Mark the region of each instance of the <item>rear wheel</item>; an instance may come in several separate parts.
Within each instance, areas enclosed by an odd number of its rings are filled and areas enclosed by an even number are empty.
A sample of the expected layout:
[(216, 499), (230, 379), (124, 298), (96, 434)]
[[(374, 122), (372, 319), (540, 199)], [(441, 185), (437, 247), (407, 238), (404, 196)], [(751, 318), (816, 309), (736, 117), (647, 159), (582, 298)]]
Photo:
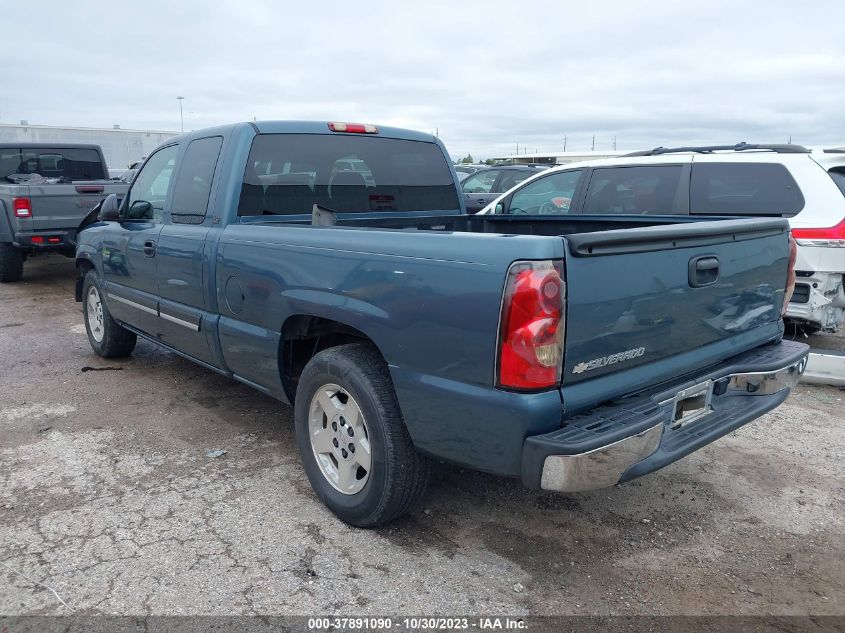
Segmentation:
[(297, 388), (295, 407), (296, 437), (303, 465), (312, 487), (323, 503), (345, 522), (358, 527), (375, 527), (383, 525), (409, 511), (424, 493), (430, 470), (430, 461), (417, 453), (405, 426), (385, 362), (375, 349), (365, 344), (351, 344), (328, 349), (315, 355), (305, 367)]
[(22, 277), (24, 256), (20, 249), (9, 243), (0, 243), (0, 282), (6, 283), (19, 281)]
[(137, 340), (136, 335), (122, 327), (111, 317), (106, 304), (103, 300), (101, 287), (94, 271), (89, 271), (86, 275), (83, 287), (83, 312), (88, 339), (93, 350), (100, 356), (107, 358), (119, 357), (129, 355), (135, 347)]

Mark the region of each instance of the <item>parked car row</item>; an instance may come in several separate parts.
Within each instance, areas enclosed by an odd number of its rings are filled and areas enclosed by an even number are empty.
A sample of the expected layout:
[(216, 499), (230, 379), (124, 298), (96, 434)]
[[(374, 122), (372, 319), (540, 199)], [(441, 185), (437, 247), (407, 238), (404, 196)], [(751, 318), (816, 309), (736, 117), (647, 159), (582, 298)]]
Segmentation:
[[(431, 457), (518, 479), (536, 490), (577, 491), (612, 485), (660, 469), (782, 404), (805, 368), (808, 347), (783, 338), (782, 311), (794, 287), (794, 250), (786, 218), (745, 218), (639, 213), (644, 188), (655, 201), (667, 197), (662, 184), (601, 175), (607, 182), (594, 195), (615, 196), (600, 216), (583, 213), (594, 171), (591, 165), (566, 174), (513, 167), (479, 171), (461, 185), (439, 138), (406, 130), (348, 123), (267, 122), (238, 123), (170, 138), (146, 159), (125, 196), (109, 195), (82, 225), (78, 240), (76, 293), (92, 350), (106, 358), (130, 355), (139, 336), (293, 406), (297, 441), (304, 469), (317, 496), (340, 518), (355, 526), (379, 526), (407, 512), (425, 491)], [(465, 195), (496, 196), (495, 189), (526, 181), (493, 205), (496, 214), (466, 214)], [(754, 192), (728, 190), (726, 194), (738, 205)], [(543, 192), (525, 189), (539, 182)]]
[(845, 150), (811, 150), (795, 145), (756, 145), (740, 144), (733, 146), (688, 147), (672, 149), (659, 148), (626, 156), (565, 165), (525, 180), (492, 200), (480, 213), (506, 215), (580, 215), (603, 216), (628, 215), (706, 217), (782, 217), (788, 219), (798, 246), (796, 270), (798, 281), (786, 313), (788, 319), (807, 332), (834, 332), (842, 327), (845, 312)]

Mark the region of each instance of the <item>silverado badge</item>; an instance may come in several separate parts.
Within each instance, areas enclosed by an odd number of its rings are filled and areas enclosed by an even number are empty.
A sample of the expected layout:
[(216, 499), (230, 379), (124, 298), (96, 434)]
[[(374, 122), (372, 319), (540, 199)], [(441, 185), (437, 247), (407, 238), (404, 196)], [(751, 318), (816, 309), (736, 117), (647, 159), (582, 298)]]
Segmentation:
[(640, 357), (646, 352), (645, 347), (640, 347), (598, 358), (585, 362), (578, 363), (572, 370), (574, 374), (579, 374), (584, 372)]

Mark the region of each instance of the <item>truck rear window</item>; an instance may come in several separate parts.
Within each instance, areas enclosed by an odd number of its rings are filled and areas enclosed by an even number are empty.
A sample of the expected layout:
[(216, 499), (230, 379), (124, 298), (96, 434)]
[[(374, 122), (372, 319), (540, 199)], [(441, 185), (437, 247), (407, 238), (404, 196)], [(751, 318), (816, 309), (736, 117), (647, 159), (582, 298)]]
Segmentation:
[(784, 165), (772, 163), (693, 163), (690, 184), (690, 212), (698, 214), (789, 216), (797, 214), (804, 206), (804, 199), (798, 185)]
[(455, 184), (446, 157), (435, 143), (376, 137), (349, 135), (265, 134), (255, 136), (245, 170), (239, 206), (239, 216), (311, 214), (314, 204), (342, 213), (453, 210), (460, 208)]
[(96, 150), (87, 148), (0, 148), (0, 180), (7, 182), (15, 175), (38, 175), (48, 178), (61, 178), (65, 180), (97, 180), (106, 178), (103, 164), (100, 155)]

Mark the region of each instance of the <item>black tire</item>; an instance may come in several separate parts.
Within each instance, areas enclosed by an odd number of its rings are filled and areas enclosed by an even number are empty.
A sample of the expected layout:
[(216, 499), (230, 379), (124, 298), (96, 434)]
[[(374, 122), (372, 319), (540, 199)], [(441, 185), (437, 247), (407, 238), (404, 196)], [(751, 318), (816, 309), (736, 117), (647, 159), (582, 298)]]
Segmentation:
[[(304, 468), (313, 489), (322, 502), (343, 521), (357, 527), (379, 527), (410, 511), (424, 494), (430, 472), (430, 461), (416, 451), (404, 423), (386, 363), (372, 346), (364, 344), (349, 344), (328, 349), (316, 354), (305, 367), (296, 390), (295, 413), (296, 438)], [(363, 488), (354, 494), (346, 494), (336, 489), (323, 473), (312, 448), (309, 427), (310, 408), (316, 392), (328, 384), (338, 385), (354, 399), (366, 423), (372, 466)]]
[[(89, 342), (95, 353), (104, 358), (113, 358), (127, 356), (133, 351), (137, 341), (136, 334), (125, 329), (112, 318), (108, 310), (107, 304), (103, 298), (103, 292), (96, 274), (93, 270), (86, 274), (83, 286), (82, 301), (82, 310)], [(102, 311), (101, 340), (95, 335), (89, 315), (88, 302), (92, 289), (96, 290)], [(93, 323), (94, 329), (98, 326)]]
[(23, 273), (23, 264), (24, 258), (23, 253), (20, 249), (9, 243), (0, 243), (0, 282), (5, 283), (21, 281)]

